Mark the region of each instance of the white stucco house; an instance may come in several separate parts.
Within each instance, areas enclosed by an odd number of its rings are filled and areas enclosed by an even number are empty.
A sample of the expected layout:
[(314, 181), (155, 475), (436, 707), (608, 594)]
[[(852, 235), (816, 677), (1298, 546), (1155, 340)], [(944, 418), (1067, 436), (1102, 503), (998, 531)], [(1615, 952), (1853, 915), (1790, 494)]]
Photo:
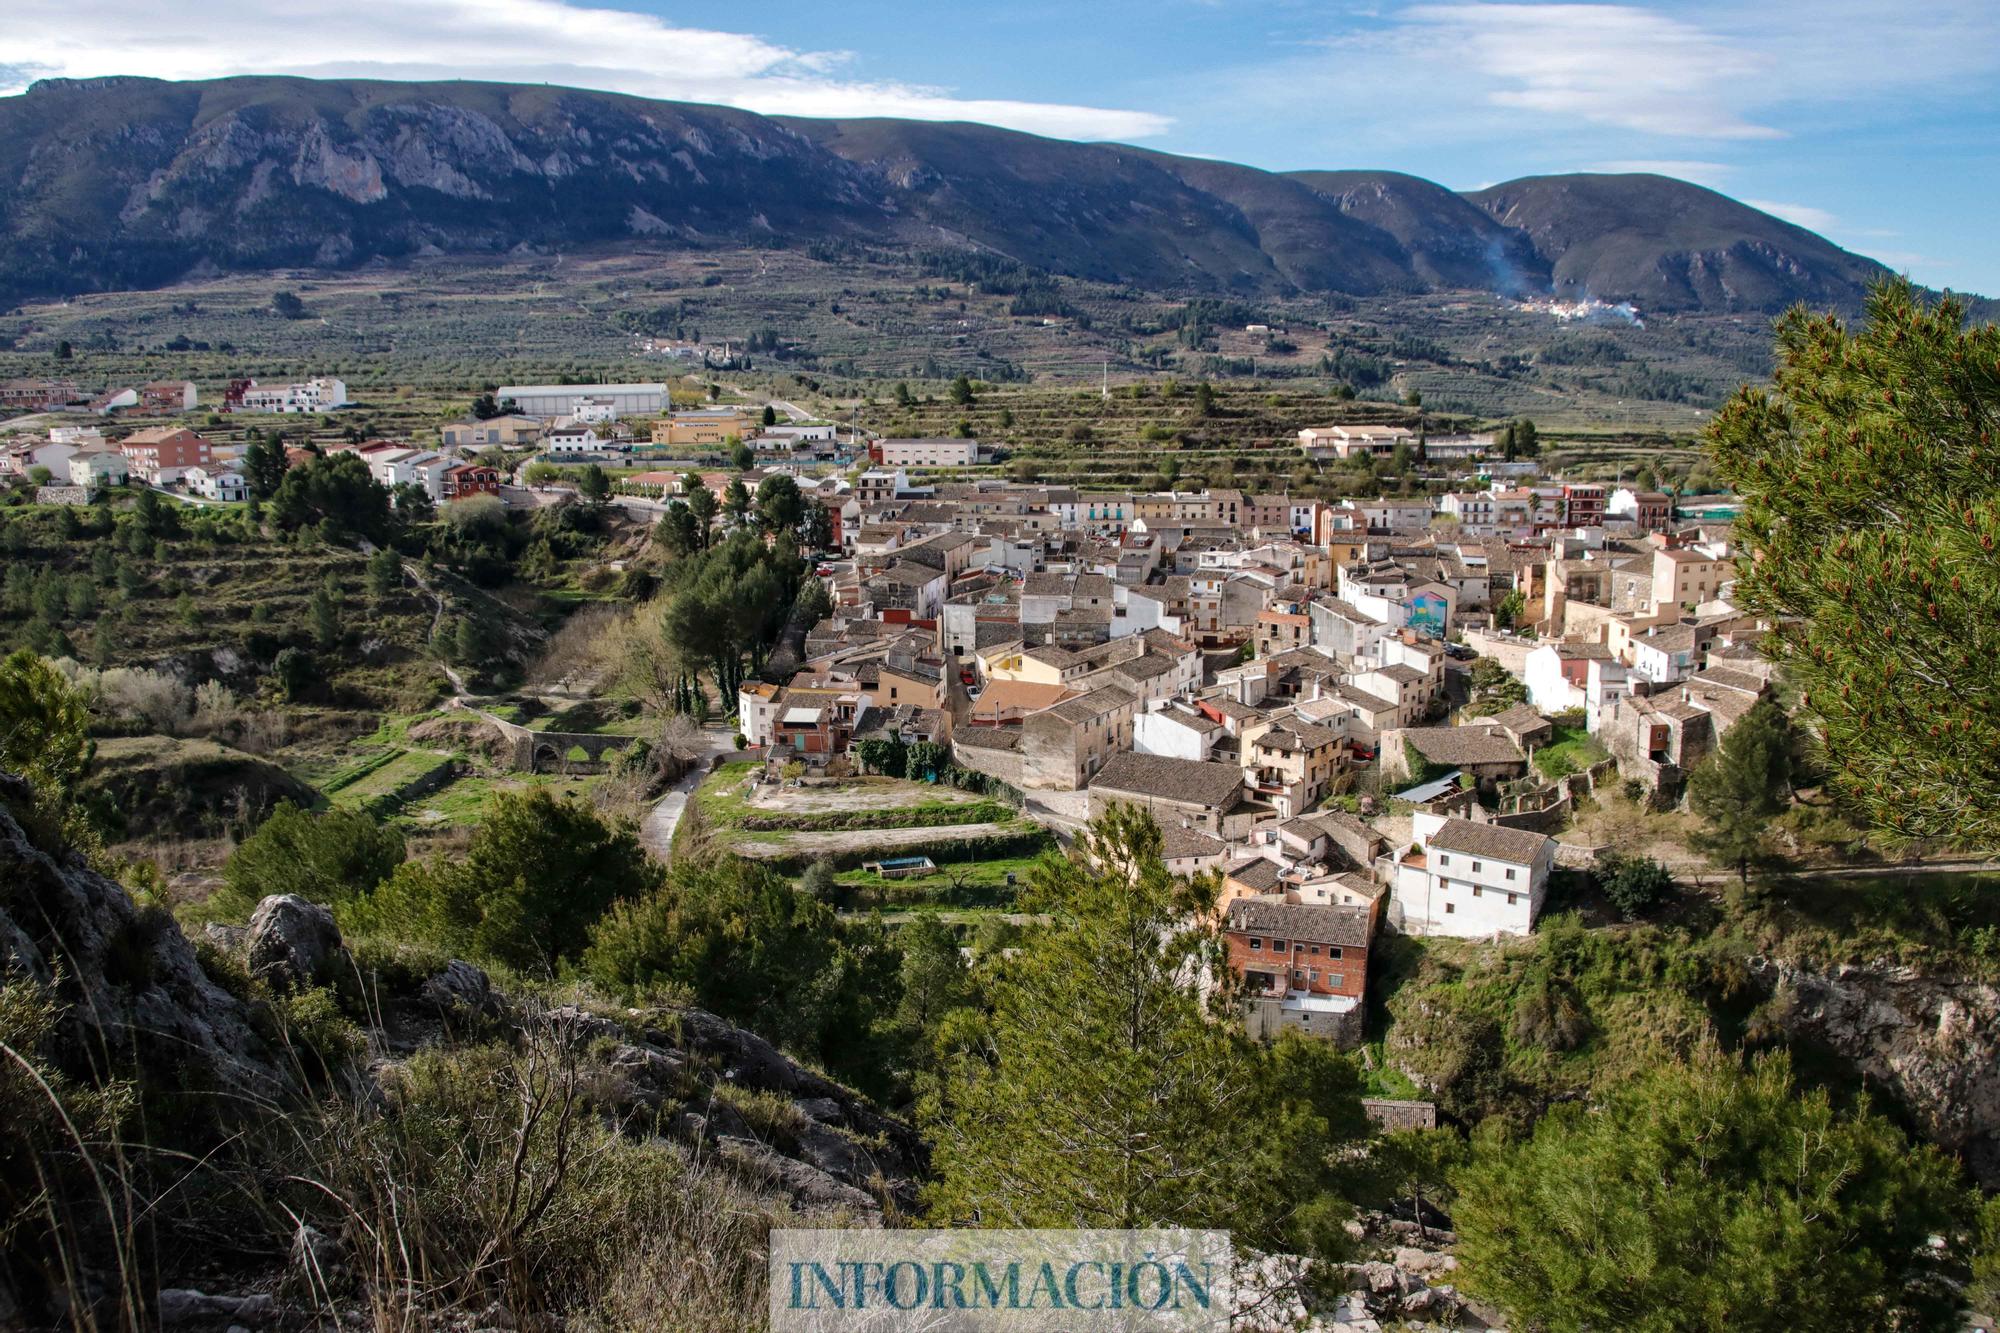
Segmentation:
[(1538, 833), (1421, 812), (1413, 816), (1414, 844), (1394, 861), (1391, 916), (1407, 934), (1467, 937), (1530, 933), (1545, 901), (1556, 850), (1555, 840)]
[(574, 424), (552, 430), (544, 440), (546, 450), (553, 454), (580, 454), (597, 452), (600, 446), (600, 436), (587, 424)]
[(227, 468), (192, 467), (183, 474), (183, 480), (190, 491), (205, 498), (222, 501), (242, 501), (248, 498), (247, 482), (241, 473)]
[(1178, 702), (1164, 701), (1134, 716), (1133, 748), (1137, 753), (1206, 762), (1212, 757), (1215, 740), (1222, 730), (1219, 724), (1193, 708)]
[(121, 451), (114, 449), (91, 449), (77, 452), (68, 459), (67, 468), (70, 484), (87, 488), (109, 485), (122, 485), (127, 482), (129, 473), (128, 461)]

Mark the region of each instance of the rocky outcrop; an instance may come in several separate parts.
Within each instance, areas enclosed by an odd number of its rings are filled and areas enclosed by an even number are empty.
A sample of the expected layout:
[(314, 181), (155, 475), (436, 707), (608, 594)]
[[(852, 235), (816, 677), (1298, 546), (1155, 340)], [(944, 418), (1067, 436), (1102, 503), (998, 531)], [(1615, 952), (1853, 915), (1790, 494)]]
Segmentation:
[[(516, 1001), (494, 987), (482, 969), (457, 959), (411, 989), (379, 989), (372, 998), (382, 1026), (373, 1034), (383, 1055), (369, 1072), (378, 1089), (392, 1083), (402, 1059), (433, 1045), (471, 1039), (520, 1038), (532, 1028), (561, 1028), (589, 1044), (589, 1094), (600, 1110), (626, 1124), (652, 1124), (693, 1151), (716, 1156), (757, 1188), (781, 1194), (793, 1208), (850, 1224), (879, 1225), (885, 1208), (912, 1209), (925, 1150), (910, 1125), (877, 1109), (868, 1099), (794, 1062), (770, 1042), (707, 1011), (693, 1008), (613, 1009), (563, 1005), (551, 1009)], [(744, 1106), (758, 1107), (755, 1122)]]
[(43, 849), (20, 822), (33, 807), (32, 791), (16, 777), (0, 774), (0, 975), (32, 978), (63, 1007), (54, 1051), (69, 1075), (88, 1082), (135, 1071), (154, 1086), (196, 1092), (226, 1089), (243, 1100), (279, 1100), (291, 1090), (291, 1077), (252, 1024), (249, 1007), (209, 979), (178, 923), (162, 909), (140, 907), (123, 888), (72, 856)]
[(341, 935), (330, 910), (294, 895), (271, 895), (260, 902), (250, 920), (245, 941), (246, 960), (252, 974), (279, 989), (293, 989), (322, 984), (331, 979), (332, 968), (342, 951)]
[(1752, 972), (1771, 990), (1770, 1017), (1793, 1040), (1839, 1057), (1905, 1108), (1928, 1139), (1960, 1157), (1986, 1188), (2000, 1188), (2000, 989), (1988, 983), (1887, 965), (1819, 967), (1776, 959), (1753, 959)]
[(1461, 1294), (1454, 1283), (1459, 1261), (1449, 1252), (1458, 1239), (1452, 1232), (1379, 1213), (1367, 1213), (1347, 1225), (1356, 1256), (1344, 1264), (1327, 1264), (1290, 1255), (1238, 1253), (1235, 1299), (1237, 1318), (1232, 1326), (1248, 1330), (1284, 1330), (1288, 1333), (1381, 1333), (1385, 1329), (1489, 1330), (1499, 1328), (1500, 1314)]

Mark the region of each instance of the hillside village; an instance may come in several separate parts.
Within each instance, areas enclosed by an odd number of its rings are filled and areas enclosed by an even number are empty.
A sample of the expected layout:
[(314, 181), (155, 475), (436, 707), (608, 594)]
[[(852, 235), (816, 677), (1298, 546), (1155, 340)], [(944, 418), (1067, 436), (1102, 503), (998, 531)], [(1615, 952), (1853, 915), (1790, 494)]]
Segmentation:
[[(397, 503), (445, 506), (480, 495), (531, 511), (570, 499), (587, 471), (610, 478), (611, 501), (645, 524), (706, 490), (720, 531), (734, 523), (727, 497), (784, 476), (825, 515), (808, 553), (831, 609), (716, 709), (730, 717), (765, 797), (886, 768), (902, 777), (911, 751), (940, 757), (1064, 839), (1117, 803), (1145, 807), (1162, 828), (1171, 869), (1217, 872), (1229, 959), (1247, 988), (1253, 1031), (1292, 1027), (1351, 1045), (1361, 1040), (1370, 946), (1379, 932), (1483, 938), (1534, 931), (1557, 867), (1590, 870), (1595, 850), (1556, 842), (1578, 800), (1610, 782), (1654, 809), (1675, 807), (1693, 768), (1773, 685), (1757, 642), (1766, 625), (1735, 607), (1726, 497), (1688, 510), (1667, 493), (1564, 479), (1486, 433), (1436, 437), (1395, 425), (1337, 425), (1300, 430), (1296, 449), (1305, 460), (1400, 459), (1434, 481), (1426, 493), (1335, 500), (1217, 488), (1118, 492), (1019, 482), (977, 467), (997, 452), (973, 439), (892, 439), (754, 404), (676, 408), (666, 384), (501, 386), (485, 414), (441, 424), (435, 442), (349, 438), (285, 448), (288, 465), (351, 452)], [(202, 505), (246, 500), (242, 449), (210, 443), (193, 383), (153, 384), (87, 396), (66, 380), (0, 385), (0, 399), (43, 433), (8, 432), (0, 468), (52, 504), (83, 504), (104, 487), (151, 488)], [(230, 381), (213, 421), (338, 411), (349, 400), (337, 378), (282, 385)], [(160, 423), (120, 431), (122, 414)]]
[(1991, 237), (2000, 3), (1910, 14), (1662, 4), (1151, 7), (807, 7), (696, 14), (657, 4), (133, 5), (10, 12), (0, 69), (0, 1333), (770, 1333), (1037, 1328), (1073, 1333), (2000, 1333), (2000, 303)]

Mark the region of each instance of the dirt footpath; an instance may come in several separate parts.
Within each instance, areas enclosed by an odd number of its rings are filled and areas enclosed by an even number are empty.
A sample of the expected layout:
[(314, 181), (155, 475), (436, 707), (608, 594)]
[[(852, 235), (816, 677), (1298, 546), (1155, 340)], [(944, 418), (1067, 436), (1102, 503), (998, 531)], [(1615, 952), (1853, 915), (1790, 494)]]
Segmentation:
[(888, 851), (899, 847), (963, 841), (1013, 833), (1017, 826), (992, 823), (971, 824), (921, 828), (858, 830), (830, 832), (802, 832), (789, 835), (781, 841), (762, 842), (745, 840), (731, 844), (737, 854), (754, 859), (799, 855), (823, 855), (859, 851)]

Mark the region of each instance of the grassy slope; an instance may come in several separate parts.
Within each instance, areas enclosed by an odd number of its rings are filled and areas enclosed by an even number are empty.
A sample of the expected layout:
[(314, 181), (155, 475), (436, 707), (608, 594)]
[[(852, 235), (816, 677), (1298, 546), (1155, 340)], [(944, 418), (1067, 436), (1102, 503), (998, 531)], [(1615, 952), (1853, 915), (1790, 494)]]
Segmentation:
[[(1732, 1047), (1781, 1045), (1784, 1035), (1763, 1018), (1762, 997), (1747, 964), (1754, 955), (1792, 958), (1829, 968), (1840, 964), (1917, 967), (1930, 974), (2000, 979), (2000, 898), (1994, 876), (1946, 875), (1915, 879), (1815, 880), (1809, 876), (1780, 884), (1752, 901), (1725, 903), (1691, 894), (1668, 906), (1654, 924), (1616, 925), (1593, 897), (1571, 900), (1598, 928), (1583, 930), (1572, 916), (1545, 916), (1536, 937), (1489, 942), (1387, 937), (1371, 976), (1371, 1035), (1388, 1069), (1426, 1085), (1448, 1113), (1470, 1124), (1495, 1115), (1523, 1125), (1552, 1101), (1581, 1095), (1712, 1038)], [(1817, 1062), (1822, 1077), (1839, 1076), (1838, 1068)]]

